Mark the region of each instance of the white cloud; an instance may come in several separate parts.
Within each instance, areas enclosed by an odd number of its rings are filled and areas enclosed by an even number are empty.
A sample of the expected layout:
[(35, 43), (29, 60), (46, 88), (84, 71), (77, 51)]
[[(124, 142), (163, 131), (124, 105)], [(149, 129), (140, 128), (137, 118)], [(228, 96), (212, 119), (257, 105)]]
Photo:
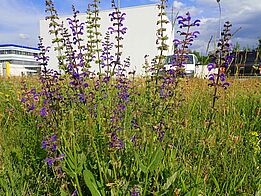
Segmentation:
[[(222, 11), (222, 15), (221, 22), (222, 26), (225, 21), (231, 21), (233, 25), (232, 28), (232, 32), (235, 32), (239, 27), (243, 27), (235, 36), (232, 41), (235, 43), (238, 42), (243, 47), (249, 47), (251, 48), (256, 46), (258, 37), (261, 38), (261, 25), (259, 25), (261, 16), (261, 4), (260, 0), (221, 0), (220, 2)], [(219, 38), (219, 9), (216, 0), (190, 0), (190, 2), (183, 0), (179, 0), (183, 5), (180, 10), (180, 14), (184, 15), (185, 11), (190, 11), (192, 18), (193, 19), (197, 18), (201, 20), (201, 26), (197, 29), (199, 29), (201, 34), (198, 38), (194, 43), (193, 48), (200, 51), (204, 54), (209, 40), (212, 35), (214, 40)], [(214, 48), (214, 41), (211, 42), (210, 48)]]
[(34, 46), (36, 46), (38, 34), (39, 34), (39, 29), (38, 25), (40, 17), (42, 17), (41, 11), (34, 5), (34, 1), (28, 0), (27, 3), (23, 2), (20, 0), (1, 0), (0, 13), (1, 13), (0, 22), (0, 43), (13, 43)]
[(19, 36), (21, 39), (29, 39), (31, 37), (27, 34), (20, 33)]
[(184, 5), (182, 2), (178, 1), (173, 1), (173, 8), (180, 9), (185, 6)]

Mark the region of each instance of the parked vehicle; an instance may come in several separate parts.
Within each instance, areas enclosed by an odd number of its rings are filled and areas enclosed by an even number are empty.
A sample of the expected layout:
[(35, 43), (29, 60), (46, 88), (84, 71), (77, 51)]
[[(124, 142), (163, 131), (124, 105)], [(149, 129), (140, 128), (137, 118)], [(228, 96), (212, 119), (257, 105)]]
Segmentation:
[[(185, 74), (189, 76), (194, 76), (194, 75), (196, 71), (196, 66), (200, 65), (199, 64), (198, 59), (196, 56), (197, 55), (192, 54), (188, 54), (187, 57), (187, 62), (184, 64)], [(171, 65), (172, 65), (174, 61), (175, 63), (175, 55), (169, 55), (166, 57), (165, 64), (166, 69), (169, 69)]]

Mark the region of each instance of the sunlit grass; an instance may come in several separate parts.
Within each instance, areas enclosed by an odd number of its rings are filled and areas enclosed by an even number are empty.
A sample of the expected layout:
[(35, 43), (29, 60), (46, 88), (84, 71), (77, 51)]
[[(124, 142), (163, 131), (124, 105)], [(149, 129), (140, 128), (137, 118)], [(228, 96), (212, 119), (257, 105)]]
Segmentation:
[[(237, 80), (231, 80), (231, 87), (225, 91), (221, 90), (217, 105), (217, 110), (213, 122), (208, 121), (209, 112), (211, 105), (212, 89), (208, 88), (208, 81), (194, 78), (190, 78), (181, 82), (184, 99), (179, 109), (176, 115), (176, 119), (170, 118), (171, 113), (164, 117), (166, 131), (163, 142), (159, 142), (157, 133), (153, 132), (152, 122), (156, 122), (159, 114), (149, 111), (144, 82), (140, 79), (135, 83), (139, 86), (135, 89), (139, 95), (129, 104), (124, 121), (124, 130), (120, 136), (125, 142), (125, 148), (121, 150), (110, 150), (108, 146), (110, 138), (109, 132), (109, 122), (105, 119), (100, 119), (101, 127), (97, 129), (97, 122), (89, 117), (87, 111), (83, 113), (73, 106), (70, 111), (74, 116), (65, 116), (63, 121), (64, 127), (63, 134), (64, 142), (78, 142), (65, 145), (61, 150), (68, 153), (63, 166), (68, 178), (70, 178), (69, 165), (69, 159), (77, 162), (73, 164), (83, 164), (83, 168), (90, 170), (98, 182), (104, 184), (103, 188), (107, 193), (124, 195), (128, 195), (133, 188), (141, 190), (147, 189), (147, 194), (189, 195), (238, 195), (243, 194), (252, 195), (260, 193), (260, 132), (261, 128), (260, 121), (261, 88), (259, 79)], [(6, 79), (0, 78), (0, 121), (1, 125), (0, 134), (0, 194), (26, 195), (45, 194), (58, 195), (60, 187), (55, 177), (48, 172), (49, 168), (44, 164), (45, 153), (41, 148), (41, 143), (43, 136), (36, 117), (25, 112), (20, 102), (21, 96), (21, 82), (24, 78), (16, 78)], [(89, 194), (88, 190), (81, 175), (81, 171), (78, 171), (79, 183), (84, 194)], [(137, 118), (139, 128), (135, 129), (129, 122), (133, 117)], [(26, 84), (37, 86), (37, 79), (26, 78)], [(130, 139), (135, 134), (137, 138), (136, 147)], [(207, 123), (213, 123), (210, 130), (206, 132)], [(77, 151), (76, 155), (67, 148), (69, 146)], [(106, 113), (104, 107), (100, 113)], [(77, 134), (72, 136), (74, 128)], [(71, 189), (73, 184), (68, 184)]]

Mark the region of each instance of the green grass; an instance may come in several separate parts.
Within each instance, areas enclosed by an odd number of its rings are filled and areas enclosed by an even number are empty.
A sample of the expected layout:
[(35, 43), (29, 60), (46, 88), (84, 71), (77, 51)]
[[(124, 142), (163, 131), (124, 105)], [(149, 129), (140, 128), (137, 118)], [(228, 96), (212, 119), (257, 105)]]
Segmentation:
[[(108, 98), (97, 102), (98, 111), (96, 119), (86, 107), (73, 104), (67, 106), (59, 124), (60, 152), (66, 154), (62, 166), (65, 175), (62, 179), (57, 177), (54, 170), (48, 167), (44, 161), (46, 153), (41, 147), (41, 142), (48, 128), (40, 125), (41, 117), (25, 111), (20, 103), (21, 95), (21, 78), (0, 79), (0, 195), (58, 195), (63, 194), (68, 195), (76, 189), (83, 195), (97, 194), (114, 195), (129, 195), (134, 188), (144, 195), (261, 195), (260, 152), (260, 144), (261, 126), (260, 121), (261, 91), (260, 80), (256, 79), (240, 80), (231, 80), (232, 85), (226, 92), (220, 89), (220, 93), (213, 122), (209, 122), (213, 90), (207, 86), (208, 80), (192, 79), (180, 82), (182, 88), (177, 96), (185, 100), (171, 100), (167, 103), (151, 94), (146, 93), (145, 84), (142, 80), (137, 80), (135, 90), (136, 94), (132, 95), (126, 109), (120, 124), (122, 128), (118, 136), (125, 144), (123, 149), (113, 149), (109, 148), (111, 130), (110, 119), (114, 106), (115, 91), (108, 89)], [(163, 141), (159, 142), (159, 134), (154, 130), (159, 128), (165, 131)], [(35, 86), (37, 79), (28, 78), (26, 83), (30, 86)], [(139, 128), (132, 127), (131, 121), (134, 117), (137, 121)], [(136, 146), (130, 139), (134, 134), (136, 138)], [(207, 129), (209, 123), (213, 123), (209, 131)], [(102, 95), (98, 93), (96, 101)]]

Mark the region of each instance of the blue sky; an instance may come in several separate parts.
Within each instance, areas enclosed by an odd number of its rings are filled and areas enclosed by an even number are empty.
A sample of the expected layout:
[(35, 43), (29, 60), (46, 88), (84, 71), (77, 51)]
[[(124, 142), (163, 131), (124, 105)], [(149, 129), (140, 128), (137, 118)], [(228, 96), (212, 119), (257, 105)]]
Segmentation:
[[(0, 43), (10, 43), (26, 45), (36, 47), (38, 42), (39, 28), (39, 20), (45, 16), (44, 8), (45, 2), (44, 0), (0, 0), (0, 11), (1, 15), (0, 20)], [(261, 0), (221, 0), (222, 12), (222, 23), (228, 20), (232, 22), (234, 31), (240, 27), (243, 28), (234, 36), (233, 43), (238, 42), (243, 47), (248, 47), (252, 48), (257, 46), (257, 39), (261, 37)], [(217, 36), (219, 28), (219, 18), (218, 5), (216, 0), (169, 0), (168, 2), (169, 8), (174, 7), (175, 12), (184, 13), (189, 10), (193, 18), (202, 20), (202, 24), (200, 28), (201, 35), (194, 45), (194, 48), (202, 52), (206, 49), (206, 44), (211, 36)], [(87, 4), (91, 2), (90, 0), (54, 0), (57, 9), (60, 15), (69, 15), (71, 12), (71, 5), (73, 4), (82, 12), (86, 11)], [(159, 0), (121, 0), (121, 7), (134, 6), (155, 3)], [(101, 9), (110, 9), (110, 0), (101, 0)]]

